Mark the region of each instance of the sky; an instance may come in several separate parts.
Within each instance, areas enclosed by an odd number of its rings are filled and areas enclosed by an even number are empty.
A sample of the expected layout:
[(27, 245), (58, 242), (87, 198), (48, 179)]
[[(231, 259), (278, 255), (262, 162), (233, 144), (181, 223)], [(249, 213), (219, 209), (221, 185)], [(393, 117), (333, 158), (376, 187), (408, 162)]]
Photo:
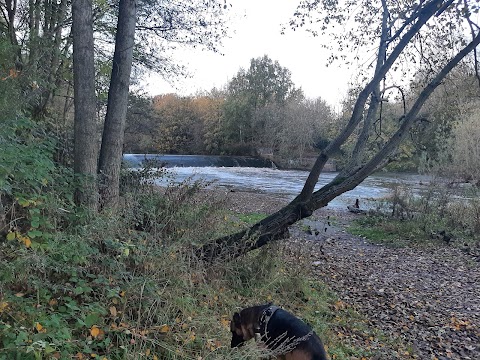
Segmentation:
[(192, 76), (188, 78), (178, 78), (173, 86), (157, 75), (150, 75), (145, 86), (146, 91), (153, 96), (168, 93), (175, 93), (186, 96), (191, 95), (203, 90), (208, 91), (215, 87), (220, 88), (227, 84), (229, 80), (235, 76), (241, 67), (248, 68), (252, 58), (257, 58), (266, 55), (291, 71), (293, 81), (296, 87), (301, 87), (308, 98), (314, 99), (320, 97), (332, 106), (337, 107), (346, 93), (351, 76), (351, 70), (347, 68), (341, 68), (337, 66), (326, 66), (328, 54), (325, 50), (321, 48), (319, 40), (302, 29), (295, 31), (287, 29), (286, 34), (281, 35), (281, 27), (290, 19), (296, 8), (299, 0), (229, 0), (232, 5), (230, 27), (231, 33), (229, 38), (224, 39), (221, 50), (223, 55), (198, 49), (178, 49), (173, 54), (173, 58), (186, 65)]

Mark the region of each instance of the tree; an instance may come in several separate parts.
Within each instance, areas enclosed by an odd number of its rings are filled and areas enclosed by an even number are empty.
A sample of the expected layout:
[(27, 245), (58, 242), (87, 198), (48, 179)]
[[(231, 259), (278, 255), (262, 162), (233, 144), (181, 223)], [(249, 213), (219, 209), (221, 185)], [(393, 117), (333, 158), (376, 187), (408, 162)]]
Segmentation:
[(154, 140), (153, 135), (157, 130), (156, 117), (152, 105), (152, 99), (147, 95), (139, 93), (131, 93), (129, 97), (129, 103), (127, 111), (127, 116), (125, 132), (124, 147), (126, 153), (150, 153), (154, 152)]
[[(163, 44), (174, 41), (193, 46), (199, 45), (215, 51), (217, 42), (225, 32), (221, 15), (227, 8), (226, 3), (218, 0), (205, 0), (193, 1), (180, 0), (173, 2), (159, 2), (147, 0), (119, 0), (116, 31), (112, 31), (110, 18), (111, 14), (100, 5), (100, 15), (97, 21), (97, 29), (104, 29), (103, 36), (108, 42), (110, 32), (115, 34), (115, 46), (104, 129), (101, 142), (100, 157), (97, 170), (100, 174), (101, 206), (113, 207), (117, 204), (119, 197), (119, 179), (122, 156), (129, 88), (133, 59), (137, 59), (137, 64), (149, 68), (157, 68), (151, 63), (152, 59), (157, 59), (153, 50), (158, 51), (152, 44)], [(90, 164), (95, 150), (94, 142), (95, 136), (82, 136), (84, 122), (78, 120), (88, 116), (77, 110), (75, 120), (75, 138), (79, 137), (77, 162)], [(90, 73), (94, 68), (90, 61), (74, 71), (75, 79), (81, 83), (84, 75)], [(93, 3), (82, 3), (74, 8), (75, 16), (81, 17), (80, 10), (84, 10), (90, 15)], [(90, 175), (92, 168), (75, 167), (80, 175)], [(82, 33), (74, 32), (74, 43), (82, 44)], [(85, 45), (85, 52), (93, 53), (93, 41)], [(93, 27), (93, 18), (89, 15), (83, 20)], [(82, 157), (87, 155), (80, 152), (82, 148), (89, 148), (88, 159)], [(94, 121), (94, 117), (89, 116), (88, 130)], [(135, 41), (136, 28), (140, 31), (139, 40)], [(93, 189), (84, 187), (80, 193), (87, 193)], [(89, 26), (85, 35), (90, 40), (91, 34)], [(173, 70), (164, 63), (163, 71)], [(137, 8), (139, 13), (137, 18)]]
[(96, 104), (95, 81), (93, 23), (92, 7), (90, 0), (81, 0), (73, 2), (72, 11), (73, 20), (72, 27), (74, 52), (73, 56), (74, 78), (75, 131), (74, 160), (74, 170), (76, 174), (81, 174), (85, 177), (84, 184), (77, 193), (77, 202), (84, 204), (92, 209), (96, 209), (97, 203), (96, 178), (97, 171), (98, 141), (96, 121)]
[(285, 108), (286, 117), (282, 123), (282, 130), (280, 133), (281, 144), (279, 147), (282, 157), (294, 162), (297, 166), (304, 164), (304, 156), (308, 154), (315, 154), (315, 149), (319, 147), (324, 142), (328, 142), (329, 135), (328, 130), (334, 118), (333, 112), (324, 100), (320, 99), (313, 100), (304, 100), (300, 102), (289, 102)]
[(156, 142), (155, 146), (158, 152), (165, 153), (173, 153), (188, 154), (201, 152), (203, 145), (203, 133), (201, 129), (202, 125), (200, 121), (196, 116), (191, 97), (180, 97), (174, 94), (168, 94), (166, 95), (158, 96), (154, 98), (153, 105), (157, 118)]
[[(373, 172), (394, 160), (395, 151), (419, 120), (418, 116), (422, 107), (438, 86), (452, 70), (474, 52), (480, 41), (479, 27), (472, 21), (472, 14), (478, 12), (478, 1), (462, 2), (435, 0), (415, 2), (359, 1), (330, 2), (332, 1), (302, 1), (290, 26), (296, 28), (312, 23), (318, 25), (323, 36), (329, 30), (341, 49), (348, 49), (348, 54), (360, 55), (362, 49), (373, 43), (373, 36), (378, 44), (375, 60), (362, 74), (365, 80), (357, 96), (347, 123), (338, 135), (321, 152), (312, 168), (301, 192), (290, 204), (244, 231), (217, 239), (199, 248), (198, 256), (206, 260), (237, 256), (284, 236), (289, 226), (299, 220), (311, 215), (313, 211), (326, 205), (337, 196), (356, 187)], [(412, 67), (425, 73), (425, 82), (415, 98), (411, 100), (397, 123), (397, 130), (384, 140), (379, 150), (370, 157), (365, 156), (365, 149), (376, 120), (383, 93), (392, 86), (397, 86), (395, 79), (406, 80)], [(315, 192), (314, 188), (326, 161), (340, 151), (341, 147), (358, 128), (358, 134), (349, 164), (329, 183)], [(339, 32), (331, 27), (337, 23), (344, 27), (356, 25), (353, 29)], [(465, 28), (470, 30), (470, 39), (466, 36)], [(318, 35), (318, 30), (310, 29), (314, 35)], [(312, 15), (318, 19), (309, 19)], [(353, 15), (352, 9), (357, 9)]]
[(472, 181), (478, 183), (480, 180), (480, 170), (478, 166), (480, 159), (480, 141), (479, 112), (477, 110), (458, 124), (454, 131), (454, 138), (452, 162), (451, 169), (455, 171), (456, 177), (460, 177), (467, 181)]
[(247, 144), (253, 147), (260, 145), (258, 135), (265, 133), (265, 120), (261, 115), (261, 110), (268, 105), (276, 104), (281, 105), (285, 105), (289, 100), (302, 97), (302, 90), (296, 89), (291, 79), (291, 74), (289, 70), (281, 66), (278, 61), (274, 61), (266, 55), (260, 58), (251, 59), (249, 70), (240, 69), (236, 76), (230, 81), (227, 87), (227, 97), (224, 104), (225, 120), (227, 124), (227, 130), (231, 143)]
[(99, 166), (98, 170), (101, 175), (102, 183), (100, 184), (101, 196), (104, 205), (108, 207), (112, 207), (116, 205), (119, 196), (120, 178), (120, 172), (122, 157), (125, 126), (128, 102), (129, 89), (135, 39), (136, 15), (137, 5), (136, 0), (120, 0), (119, 5), (118, 23), (117, 28), (111, 79), (108, 95), (108, 101), (100, 153)]
[(193, 100), (193, 104), (197, 119), (202, 124), (203, 132), (203, 147), (206, 153), (211, 154), (220, 154), (224, 148), (224, 143), (225, 141), (223, 131), (223, 124), (224, 118), (222, 108), (224, 101), (224, 93), (213, 90), (209, 94), (195, 97)]
[(69, 4), (68, 0), (40, 0), (32, 1), (7, 0), (0, 2), (1, 15), (0, 26), (14, 47), (13, 52), (15, 56), (15, 70), (22, 75), (24, 94), (25, 108), (30, 111), (34, 118), (40, 119), (46, 116), (51, 116), (49, 106), (60, 88), (65, 85), (65, 74), (71, 67), (71, 52), (72, 40), (69, 35), (71, 19)]

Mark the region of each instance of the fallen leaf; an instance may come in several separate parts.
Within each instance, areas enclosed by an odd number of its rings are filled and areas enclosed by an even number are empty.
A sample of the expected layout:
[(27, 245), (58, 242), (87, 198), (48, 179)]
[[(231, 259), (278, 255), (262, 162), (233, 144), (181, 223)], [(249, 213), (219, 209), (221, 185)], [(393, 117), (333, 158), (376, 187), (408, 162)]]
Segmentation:
[(95, 338), (99, 336), (100, 334), (100, 329), (96, 326), (94, 324), (90, 330), (90, 332), (91, 336)]
[(160, 333), (166, 333), (170, 331), (170, 327), (167, 325), (165, 324), (161, 326), (159, 330)]

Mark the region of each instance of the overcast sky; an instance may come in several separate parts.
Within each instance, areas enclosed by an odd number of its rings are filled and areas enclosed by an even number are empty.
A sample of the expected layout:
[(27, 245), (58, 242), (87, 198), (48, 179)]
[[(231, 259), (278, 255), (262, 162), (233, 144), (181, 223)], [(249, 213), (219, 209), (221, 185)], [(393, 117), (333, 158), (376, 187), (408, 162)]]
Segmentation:
[(196, 49), (186, 50), (177, 50), (173, 56), (187, 66), (193, 77), (185, 79), (177, 79), (177, 83), (173, 87), (158, 76), (151, 76), (145, 89), (152, 95), (156, 95), (173, 92), (183, 95), (191, 95), (200, 90), (210, 90), (214, 87), (220, 88), (236, 75), (240, 67), (248, 68), (251, 59), (267, 55), (274, 60), (278, 60), (281, 66), (288, 68), (292, 74), (292, 79), (296, 86), (302, 88), (306, 96), (310, 98), (320, 97), (325, 100), (331, 105), (337, 106), (347, 90), (351, 75), (350, 69), (333, 66), (326, 67), (326, 60), (328, 56), (320, 46), (319, 41), (303, 30), (292, 31), (288, 30), (285, 35), (280, 35), (281, 25), (288, 22), (296, 7), (298, 0), (229, 0), (232, 5), (231, 38), (225, 39), (222, 51), (224, 55), (217, 54)]

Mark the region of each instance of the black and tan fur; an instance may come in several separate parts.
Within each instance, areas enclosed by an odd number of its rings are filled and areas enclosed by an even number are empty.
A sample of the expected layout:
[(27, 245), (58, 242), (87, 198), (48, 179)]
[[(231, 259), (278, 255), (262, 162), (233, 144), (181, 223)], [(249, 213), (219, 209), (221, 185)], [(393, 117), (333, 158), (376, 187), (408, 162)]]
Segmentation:
[(270, 304), (267, 304), (246, 308), (234, 314), (231, 323), (232, 340), (231, 345), (232, 348), (240, 346), (245, 342), (253, 338), (260, 341), (277, 359), (290, 360), (327, 360), (327, 356), (322, 343), (320, 339), (311, 328), (301, 320), (292, 314), (282, 309)]

